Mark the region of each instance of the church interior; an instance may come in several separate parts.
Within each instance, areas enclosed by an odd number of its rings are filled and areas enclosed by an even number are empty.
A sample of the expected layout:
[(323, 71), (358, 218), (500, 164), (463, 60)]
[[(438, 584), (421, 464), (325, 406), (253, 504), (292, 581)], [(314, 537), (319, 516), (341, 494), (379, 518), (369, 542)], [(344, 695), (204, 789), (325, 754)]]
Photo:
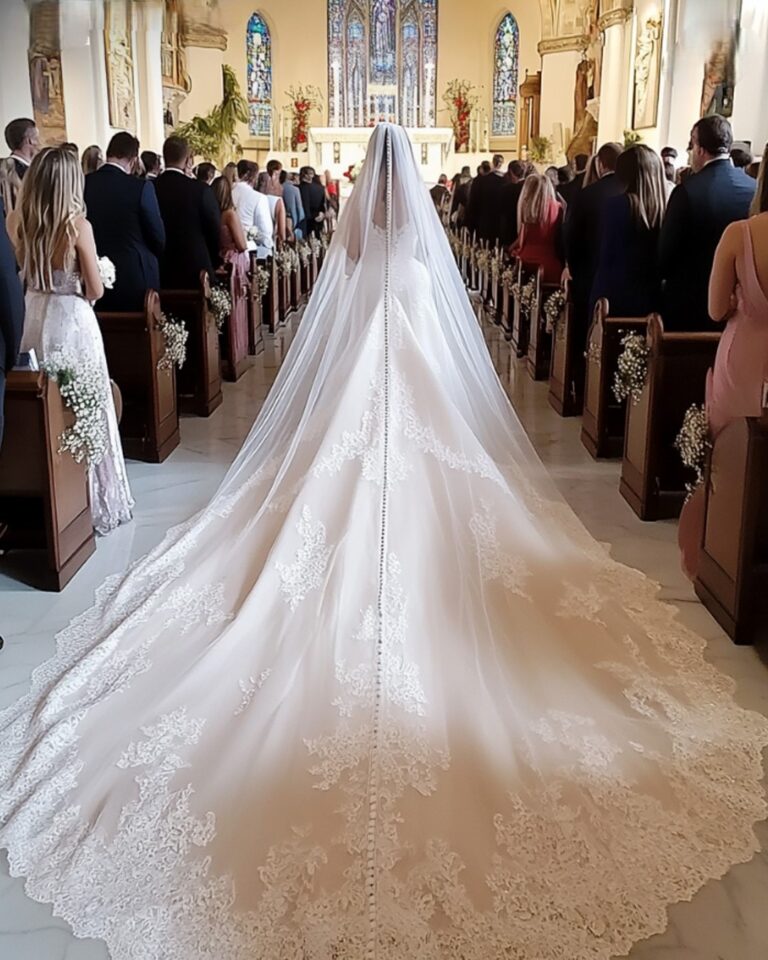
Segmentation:
[[(148, 291), (142, 307), (97, 309), (133, 499), (133, 519), (101, 537), (90, 523), (88, 465), (57, 446), (73, 419), (60, 392), (38, 368), (7, 365), (0, 473), (0, 708), (24, 694), (33, 670), (54, 654), (56, 634), (89, 604), (97, 586), (155, 548), (169, 529), (205, 507), (243, 443), (293, 342), (377, 122), (405, 126), (497, 371), (521, 422), (561, 494), (593, 537), (617, 560), (644, 573), (706, 644), (706, 658), (735, 682), (737, 703), (768, 717), (768, 286), (753, 300), (752, 365), (727, 372), (738, 385), (754, 379), (750, 405), (728, 413), (717, 433), (706, 419), (723, 347), (742, 288), (732, 288), (733, 309), (699, 322), (673, 322), (669, 294), (676, 259), (687, 264), (698, 239), (695, 214), (667, 242), (668, 273), (659, 268), (659, 295), (617, 307), (621, 292), (585, 283), (574, 183), (621, 173), (621, 153), (646, 147), (665, 178), (665, 206), (683, 221), (682, 195), (707, 167), (691, 156), (704, 149), (742, 176), (750, 202), (720, 225), (708, 264), (728, 222), (768, 219), (768, 2), (764, 0), (265, 0), (3, 0), (0, 4), (0, 127), (28, 117), (44, 146), (99, 147), (100, 166), (115, 135), (133, 133), (143, 155), (161, 157), (167, 138), (186, 138), (197, 178), (223, 178), (228, 165), (251, 160), (267, 186), (286, 180), (304, 189), (304, 170), (324, 189), (322, 216), (302, 232), (276, 218), (267, 256), (250, 242), (245, 279), (225, 260), (196, 289)], [(762, 852), (669, 910), (667, 930), (633, 946), (629, 960), (759, 960), (768, 956), (768, 824), (755, 827)], [(65, 921), (25, 895), (23, 882), (10, 876), (4, 853), (0, 858), (0, 957), (10, 960), (109, 960), (102, 941), (75, 938)], [(554, 273), (524, 256), (521, 204), (530, 177), (540, 179), (562, 227)], [(508, 222), (487, 198), (483, 181), (519, 186)], [(753, 232), (756, 288), (768, 281), (768, 231)], [(172, 359), (171, 315), (184, 317), (186, 369)], [(703, 131), (722, 137), (727, 120), (727, 148), (707, 148)], [(690, 301), (713, 299), (708, 273)], [(7, 218), (18, 194), (13, 184), (2, 193)], [(594, 229), (593, 211), (583, 208), (582, 228)], [(660, 213), (653, 241), (667, 229)], [(595, 258), (607, 256), (594, 235)]]

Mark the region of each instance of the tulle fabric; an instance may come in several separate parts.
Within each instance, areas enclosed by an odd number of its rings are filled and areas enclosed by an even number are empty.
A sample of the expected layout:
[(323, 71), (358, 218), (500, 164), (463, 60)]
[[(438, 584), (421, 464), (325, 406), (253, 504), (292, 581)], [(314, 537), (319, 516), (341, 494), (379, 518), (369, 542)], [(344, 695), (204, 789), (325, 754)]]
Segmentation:
[(293, 347), (254, 429), (212, 503), (128, 572), (103, 585), (95, 606), (60, 635), (58, 656), (35, 672), (31, 693), (4, 714), (0, 723), (0, 841), (31, 896), (52, 903), (78, 935), (105, 938), (113, 960), (604, 960), (666, 925), (666, 907), (756, 852), (753, 824), (766, 814), (761, 761), (768, 721), (735, 705), (731, 682), (704, 661), (702, 640), (683, 628), (643, 575), (613, 563), (556, 495), (499, 386), (404, 131), (384, 124), (372, 136), (368, 156)]

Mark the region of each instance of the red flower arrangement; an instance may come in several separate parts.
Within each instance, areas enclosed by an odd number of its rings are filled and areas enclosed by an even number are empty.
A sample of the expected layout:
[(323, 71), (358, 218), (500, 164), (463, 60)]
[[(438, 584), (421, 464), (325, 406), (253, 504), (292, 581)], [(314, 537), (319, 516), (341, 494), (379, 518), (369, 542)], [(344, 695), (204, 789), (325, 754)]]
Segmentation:
[(287, 93), (289, 98), (292, 117), (292, 125), (291, 138), (292, 150), (305, 149), (308, 141), (309, 119), (311, 111), (320, 107), (322, 102), (322, 94), (318, 88), (311, 86), (290, 87)]
[(470, 120), (479, 98), (474, 92), (474, 87), (469, 81), (456, 79), (449, 82), (442, 99), (447, 105), (450, 113), (455, 141), (455, 147), (457, 151), (467, 150), (469, 143)]

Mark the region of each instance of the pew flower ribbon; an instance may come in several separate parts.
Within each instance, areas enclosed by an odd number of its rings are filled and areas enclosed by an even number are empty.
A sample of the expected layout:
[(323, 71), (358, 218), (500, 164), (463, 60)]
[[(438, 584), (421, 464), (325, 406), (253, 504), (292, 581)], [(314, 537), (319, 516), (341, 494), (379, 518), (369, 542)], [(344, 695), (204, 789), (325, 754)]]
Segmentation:
[(696, 473), (695, 483), (685, 485), (689, 496), (704, 479), (704, 469), (708, 452), (711, 447), (711, 442), (707, 417), (704, 406), (693, 404), (685, 413), (681, 428), (675, 441), (675, 447), (679, 451), (683, 465)]
[(60, 352), (52, 353), (43, 365), (44, 372), (57, 383), (64, 404), (74, 415), (74, 423), (59, 436), (59, 453), (70, 453), (76, 463), (86, 462), (89, 468), (100, 464), (107, 450), (108, 436), (105, 409), (110, 399), (107, 392), (103, 370), (92, 360), (86, 357), (71, 358)]
[(211, 289), (209, 304), (215, 320), (218, 332), (222, 334), (227, 318), (231, 315), (232, 307), (232, 302), (229, 291), (226, 287), (220, 284), (216, 284)]
[(627, 333), (621, 340), (622, 351), (617, 362), (617, 369), (614, 376), (613, 391), (618, 403), (631, 398), (632, 403), (637, 403), (639, 399), (646, 381), (649, 353), (646, 336), (638, 333)]
[(182, 368), (186, 359), (186, 345), (188, 337), (188, 331), (183, 321), (169, 314), (162, 313), (160, 319), (160, 327), (165, 343), (165, 351), (163, 355), (157, 362), (158, 370), (170, 369), (175, 363), (178, 369)]
[(563, 289), (558, 289), (551, 294), (546, 300), (543, 308), (546, 319), (546, 326), (547, 332), (552, 332), (557, 327), (565, 307), (565, 298)]
[(101, 280), (104, 287), (109, 290), (113, 289), (116, 281), (116, 269), (114, 264), (107, 256), (98, 258), (97, 264)]
[(526, 317), (530, 317), (536, 294), (536, 277), (532, 276), (522, 285), (518, 282), (513, 283), (510, 288), (513, 298), (519, 299), (521, 314)]

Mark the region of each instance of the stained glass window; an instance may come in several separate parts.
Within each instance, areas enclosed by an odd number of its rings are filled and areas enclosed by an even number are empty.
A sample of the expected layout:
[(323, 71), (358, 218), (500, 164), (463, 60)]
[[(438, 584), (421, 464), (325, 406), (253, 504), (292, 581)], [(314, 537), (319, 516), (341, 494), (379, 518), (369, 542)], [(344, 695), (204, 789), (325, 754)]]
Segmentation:
[(437, 0), (328, 0), (328, 23), (330, 122), (331, 126), (364, 126), (373, 124), (379, 119), (389, 119), (414, 127), (436, 125)]
[(515, 135), (517, 128), (519, 33), (518, 25), (513, 15), (509, 13), (502, 18), (496, 33), (494, 48), (492, 135), (499, 136)]
[(267, 24), (259, 13), (254, 13), (249, 20), (247, 30), (247, 39), (249, 123), (249, 132), (255, 136), (269, 137), (271, 132), (272, 108), (272, 72), (271, 39)]

